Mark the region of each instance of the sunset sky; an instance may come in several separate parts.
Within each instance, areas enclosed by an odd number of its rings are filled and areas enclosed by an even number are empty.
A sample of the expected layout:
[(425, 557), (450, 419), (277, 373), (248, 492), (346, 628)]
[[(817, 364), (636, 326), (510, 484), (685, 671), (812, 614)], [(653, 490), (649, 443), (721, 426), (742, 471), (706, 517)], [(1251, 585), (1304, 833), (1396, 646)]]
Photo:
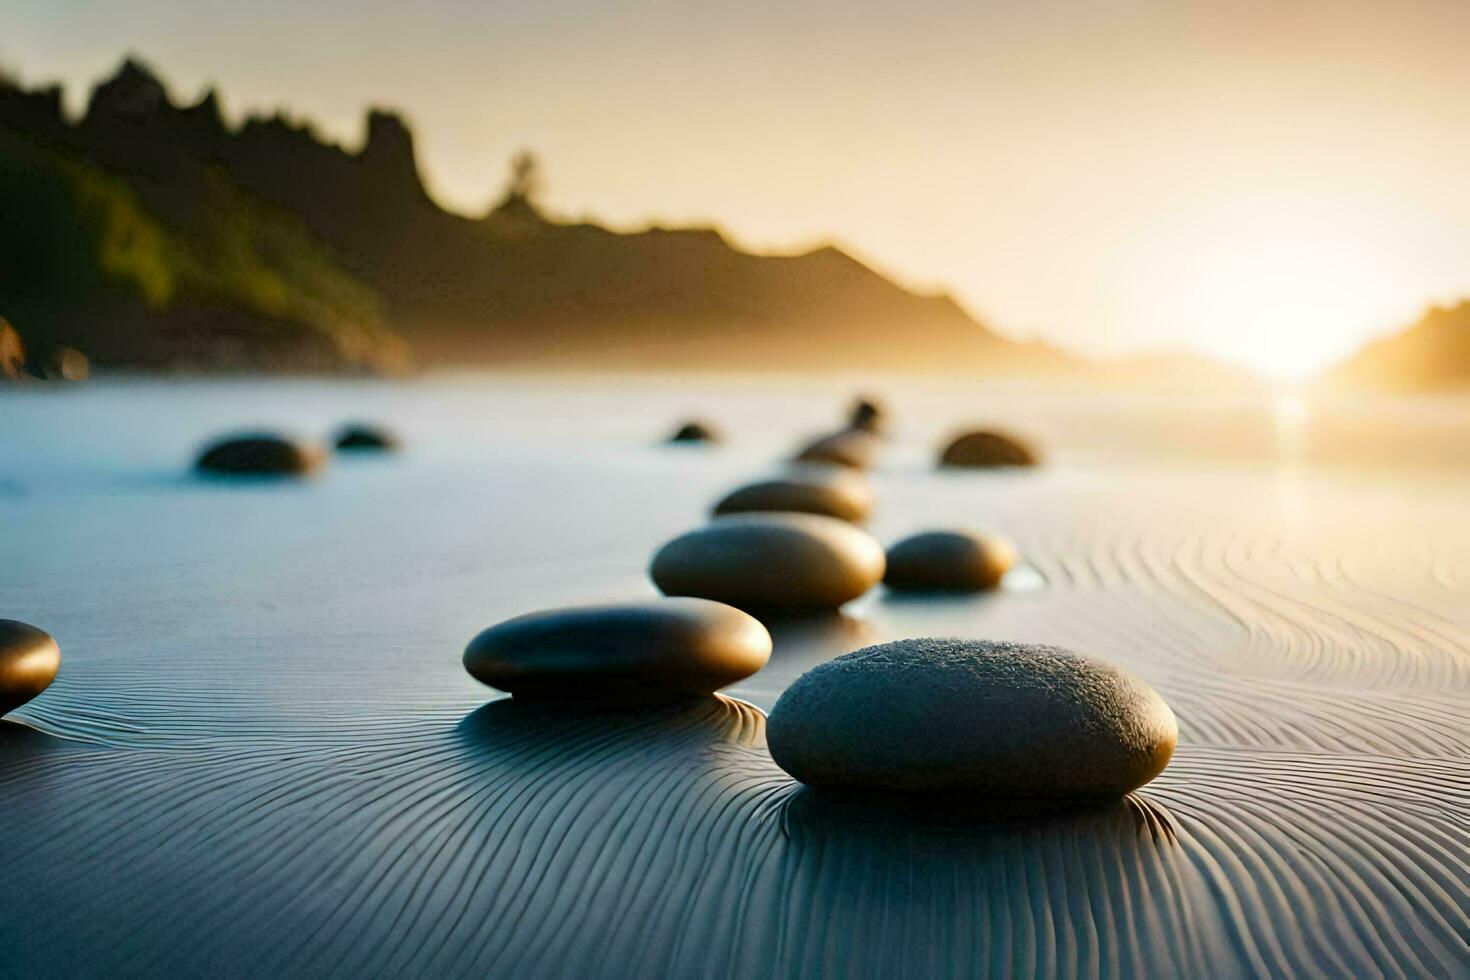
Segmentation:
[(11, 0), (0, 7), (0, 62), (29, 82), (65, 81), (73, 104), (129, 50), (152, 62), (185, 98), (217, 82), (232, 116), (285, 105), (349, 144), (360, 140), (365, 105), (400, 106), (414, 121), (426, 180), (446, 206), (481, 211), (501, 186), (510, 154), (527, 146), (543, 157), (552, 209), (622, 225), (718, 221), (747, 246), (788, 250), (832, 238), (911, 286), (949, 289), (996, 329), (1104, 354), (1183, 346), (1243, 361), (1280, 376), (1298, 375), (1415, 316), (1424, 304), (1470, 294), (1470, 1), (1458, 0), (1326, 0), (946, 2), (718, 2), (541, 0), (537, 3), (263, 0), (251, 4)]

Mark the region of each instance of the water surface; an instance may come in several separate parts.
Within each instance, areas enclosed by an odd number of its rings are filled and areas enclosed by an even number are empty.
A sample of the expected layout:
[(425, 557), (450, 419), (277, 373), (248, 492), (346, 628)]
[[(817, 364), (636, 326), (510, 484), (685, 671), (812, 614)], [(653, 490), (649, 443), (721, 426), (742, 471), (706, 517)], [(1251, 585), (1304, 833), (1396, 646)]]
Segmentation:
[[(1016, 386), (879, 384), (897, 416), (893, 444), (872, 478), (879, 504), (870, 528), (884, 542), (925, 527), (968, 524), (1012, 536), (1027, 563), (992, 597), (919, 601), (873, 593), (836, 615), (775, 624), (772, 664), (718, 701), (655, 713), (564, 716), (492, 700), (459, 666), (462, 647), (483, 626), (534, 608), (653, 595), (644, 570), (658, 544), (698, 522), (723, 491), (770, 468), (802, 438), (838, 422), (852, 383), (680, 378), (488, 378), (402, 382), (244, 381), (11, 388), (0, 393), (0, 614), (46, 627), (63, 646), (63, 673), (47, 693), (0, 724), (0, 853), (8, 897), (0, 914), (1, 973), (657, 975), (1461, 975), (1470, 970), (1470, 725), (1469, 402), (1450, 398), (1315, 405), (1295, 399), (1056, 393)], [(860, 645), (913, 635), (982, 636), (1059, 643), (1119, 662), (1156, 686), (1179, 715), (1182, 744), (1164, 775), (1118, 807), (1019, 822), (868, 821), (813, 805), (765, 755), (762, 713), (805, 668)], [(387, 423), (406, 439), (399, 457), (342, 459), (304, 485), (244, 486), (196, 481), (187, 470), (201, 441), (232, 428), (280, 427), (317, 439), (354, 418)], [(965, 422), (1005, 425), (1037, 439), (1049, 461), (1037, 472), (937, 474), (929, 464), (942, 437)], [(721, 448), (660, 447), (658, 440), (689, 414), (709, 418), (731, 436)]]

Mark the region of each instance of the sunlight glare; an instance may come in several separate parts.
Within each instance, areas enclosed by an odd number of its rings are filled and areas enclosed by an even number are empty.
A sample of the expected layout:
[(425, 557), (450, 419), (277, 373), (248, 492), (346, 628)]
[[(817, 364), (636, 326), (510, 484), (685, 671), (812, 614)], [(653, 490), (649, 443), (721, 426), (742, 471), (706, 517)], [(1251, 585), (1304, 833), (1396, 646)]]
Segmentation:
[(1243, 364), (1279, 382), (1304, 380), (1350, 352), (1366, 333), (1384, 329), (1411, 318), (1416, 300), (1399, 265), (1409, 260), (1389, 247), (1386, 234), (1375, 234), (1372, 215), (1277, 197), (1247, 201), (1217, 202), (1194, 215), (1174, 215), (1154, 228), (1147, 248), (1154, 252), (1151, 266), (1157, 273), (1151, 313), (1186, 322), (1195, 345), (1203, 352)]

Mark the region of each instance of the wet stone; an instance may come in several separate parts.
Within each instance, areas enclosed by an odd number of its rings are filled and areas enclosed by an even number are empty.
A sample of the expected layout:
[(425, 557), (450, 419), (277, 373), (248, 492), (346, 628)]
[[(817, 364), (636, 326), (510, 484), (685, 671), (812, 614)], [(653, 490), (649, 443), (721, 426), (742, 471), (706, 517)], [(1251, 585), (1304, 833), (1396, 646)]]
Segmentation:
[(798, 472), (744, 485), (729, 493), (715, 505), (715, 515), (755, 512), (794, 512), (824, 515), (852, 522), (861, 522), (867, 518), (872, 508), (873, 496), (865, 481), (858, 475), (849, 471), (828, 475), (808, 475)]
[(884, 583), (891, 590), (909, 592), (972, 592), (995, 589), (1016, 560), (1015, 548), (1005, 539), (966, 530), (939, 530), (915, 534), (896, 543), (888, 549)]
[(60, 667), (60, 650), (54, 639), (44, 631), (19, 621), (0, 619), (0, 715), (4, 715), (31, 700), (44, 691), (56, 677)]
[(204, 474), (228, 476), (283, 477), (308, 475), (318, 469), (324, 462), (323, 454), (315, 448), (276, 435), (260, 433), (229, 437), (213, 443), (202, 452), (196, 463), (196, 470)]
[(390, 452), (398, 450), (401, 444), (396, 435), (382, 427), (359, 423), (346, 426), (339, 432), (334, 441), (335, 448), (339, 451), (352, 452)]
[(1027, 467), (1036, 465), (1040, 459), (1033, 448), (1018, 438), (1001, 432), (981, 430), (965, 433), (952, 440), (941, 453), (940, 465), (944, 467), (967, 468), (1011, 467)]
[(794, 458), (801, 462), (830, 463), (857, 469), (869, 469), (876, 460), (881, 444), (877, 436), (863, 429), (849, 428), (814, 440), (800, 449)]
[(869, 534), (845, 521), (817, 514), (737, 514), (718, 518), (665, 544), (653, 558), (650, 574), (656, 586), (667, 595), (697, 596), (727, 603), (743, 609), (834, 609), (868, 591), (881, 580), (885, 562), (882, 548)]
[(728, 605), (696, 598), (667, 598), (640, 602), (552, 609), (522, 615), (486, 629), (471, 641), (462, 657), (466, 670), (479, 681), (522, 698), (629, 701), (661, 701), (709, 694), (756, 672), (770, 659), (771, 637), (756, 619)]

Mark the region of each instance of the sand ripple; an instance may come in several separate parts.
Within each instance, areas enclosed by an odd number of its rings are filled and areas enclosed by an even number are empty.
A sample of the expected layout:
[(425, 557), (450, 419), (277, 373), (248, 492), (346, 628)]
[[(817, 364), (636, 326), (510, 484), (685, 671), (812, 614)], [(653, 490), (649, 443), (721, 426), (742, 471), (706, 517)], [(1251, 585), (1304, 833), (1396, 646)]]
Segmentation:
[(892, 975), (1453, 975), (1466, 969), (1470, 763), (1198, 746), (1182, 749), (1168, 773), (1141, 794), (1109, 807), (1053, 816), (955, 820), (850, 808), (797, 789), (763, 752), (763, 714), (742, 702), (720, 698), (648, 714), (582, 713), (496, 701), (451, 724), (428, 723), (360, 742), (184, 752), (126, 749), (61, 742), (8, 724), (0, 798), (32, 801), (7, 822), (7, 882), (19, 901), (7, 917), (7, 945), (28, 968), (85, 972), (100, 954), (109, 969), (191, 973), (225, 962), (234, 974), (611, 976)]
[[(547, 602), (645, 595), (641, 570), (652, 546), (696, 518), (703, 501), (750, 468), (739, 459), (692, 490), (611, 453), (518, 469), (494, 464), (458, 480), (415, 470), (368, 507), (330, 483), (308, 494), (125, 500), (121, 514), (70, 505), (60, 521), (39, 495), (10, 524), (49, 565), (0, 581), (15, 616), (48, 626), (67, 658), (53, 688), (0, 727), (0, 861), (8, 894), (0, 916), (0, 973), (371, 976), (1470, 976), (1470, 547), (1458, 488), (1287, 484), (1273, 474), (1064, 472), (934, 480), (930, 472), (879, 471), (875, 532), (891, 540), (922, 522), (1003, 528), (1027, 559), (1037, 587), (962, 601), (863, 600), (841, 616), (779, 624), (772, 665), (725, 697), (651, 713), (579, 713), (495, 701), (462, 674), (456, 652), (485, 623)], [(1168, 771), (1115, 807), (1028, 818), (862, 810), (803, 793), (768, 759), (762, 713), (799, 672), (857, 646), (912, 635), (982, 636), (1064, 644), (1103, 655), (1143, 677), (1175, 707), (1182, 738)], [(565, 532), (547, 543), (544, 522), (526, 519), (549, 493)], [(114, 552), (128, 558), (104, 576), (91, 566)]]

